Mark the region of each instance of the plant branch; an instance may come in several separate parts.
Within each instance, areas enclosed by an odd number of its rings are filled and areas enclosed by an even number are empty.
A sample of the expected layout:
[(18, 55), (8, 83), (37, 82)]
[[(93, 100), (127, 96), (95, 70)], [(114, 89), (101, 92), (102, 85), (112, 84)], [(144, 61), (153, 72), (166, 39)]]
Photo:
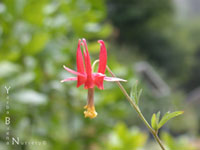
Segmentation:
[[(139, 108), (134, 102), (125, 89), (119, 81), (116, 81), (117, 84), (127, 99), (131, 105), (136, 111), (138, 115), (143, 122), (149, 130), (154, 137), (157, 142), (161, 148), (162, 150), (166, 150), (165, 149), (159, 137), (158, 136), (157, 132), (155, 132), (155, 131), (149, 124), (143, 115)], [(115, 75), (107, 65), (106, 68), (113, 77), (117, 77)]]

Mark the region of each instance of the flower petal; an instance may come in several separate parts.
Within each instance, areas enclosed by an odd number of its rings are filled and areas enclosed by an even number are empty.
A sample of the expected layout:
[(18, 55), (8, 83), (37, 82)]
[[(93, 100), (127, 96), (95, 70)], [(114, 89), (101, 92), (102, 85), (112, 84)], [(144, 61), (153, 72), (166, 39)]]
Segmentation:
[(104, 89), (103, 82), (105, 75), (106, 74), (98, 73), (93, 73), (94, 80), (94, 84), (100, 89)]
[[(84, 66), (82, 52), (81, 51), (80, 44), (81, 40), (79, 38), (78, 44), (76, 58), (77, 65), (77, 69), (78, 73), (85, 74)], [(84, 77), (79, 75), (77, 77), (77, 87), (78, 87), (85, 83), (86, 79), (85, 75)]]
[(81, 50), (80, 45), (81, 40), (79, 38), (78, 44), (76, 56), (77, 68), (77, 72), (84, 74), (85, 70), (84, 72), (84, 67), (83, 58)]
[(87, 74), (91, 74), (92, 72), (91, 64), (90, 57), (87, 46), (86, 40), (84, 38), (82, 39), (86, 52), (83, 54), (85, 54), (85, 58), (86, 70)]
[(68, 78), (60, 81), (62, 82), (73, 81), (77, 80), (77, 77), (72, 77)]
[(99, 73), (103, 73), (104, 74), (106, 69), (107, 59), (107, 53), (105, 45), (103, 40), (99, 40), (98, 43), (100, 43), (100, 49), (99, 64), (98, 71)]
[(85, 76), (85, 75), (75, 71), (69, 68), (64, 65), (63, 64), (64, 69), (69, 72), (78, 76), (86, 77)]
[(118, 81), (126, 82), (128, 81), (120, 78), (114, 77), (106, 77), (108, 76), (104, 77), (104, 80), (109, 82), (113, 82)]
[(92, 69), (91, 65), (90, 56), (88, 51), (87, 44), (85, 39), (82, 39), (84, 47), (86, 51), (84, 53), (85, 63), (86, 69), (87, 79), (85, 83), (85, 88), (93, 88), (94, 86), (94, 82), (92, 76)]

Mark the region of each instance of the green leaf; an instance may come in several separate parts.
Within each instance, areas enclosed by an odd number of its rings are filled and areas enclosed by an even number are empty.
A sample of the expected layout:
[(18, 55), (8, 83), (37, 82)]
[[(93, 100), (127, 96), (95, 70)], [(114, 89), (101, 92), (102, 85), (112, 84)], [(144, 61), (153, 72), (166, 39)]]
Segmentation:
[(135, 85), (136, 84), (134, 84), (131, 89), (130, 93), (130, 97), (134, 100), (135, 103), (135, 87), (134, 89)]
[(136, 82), (133, 86), (131, 90), (130, 96), (134, 101), (136, 105), (140, 105), (139, 104), (140, 97), (142, 93), (142, 89), (139, 89), (138, 91), (138, 81), (136, 81)]
[(20, 66), (15, 63), (15, 64), (8, 61), (1, 61), (0, 64), (0, 71), (1, 69), (0, 74), (0, 79), (8, 77), (14, 75), (19, 72), (20, 72), (22, 68), (20, 67), (22, 66)]
[(47, 95), (43, 94), (31, 89), (24, 89), (19, 91), (18, 91), (12, 95), (15, 99), (16, 100), (23, 103), (31, 104), (35, 105), (46, 104), (47, 100)]
[(137, 105), (139, 105), (140, 96), (141, 96), (143, 90), (141, 88), (138, 93), (137, 98), (138, 102), (137, 100)]
[(159, 124), (160, 116), (160, 112), (161, 111), (157, 112), (156, 117), (157, 121), (156, 119), (157, 123), (158, 124)]
[(171, 112), (167, 112), (162, 118), (158, 125), (158, 129), (162, 127), (167, 121), (173, 118), (182, 114), (183, 114), (183, 111), (177, 111), (170, 113)]
[(151, 125), (154, 130), (155, 130), (159, 129), (157, 127), (158, 124), (157, 123), (157, 118), (155, 112), (152, 116), (151, 121)]
[(43, 50), (47, 43), (50, 37), (48, 33), (46, 32), (37, 32), (39, 33), (35, 33), (32, 37), (32, 39), (25, 47), (25, 49), (26, 53), (31, 54), (35, 54)]

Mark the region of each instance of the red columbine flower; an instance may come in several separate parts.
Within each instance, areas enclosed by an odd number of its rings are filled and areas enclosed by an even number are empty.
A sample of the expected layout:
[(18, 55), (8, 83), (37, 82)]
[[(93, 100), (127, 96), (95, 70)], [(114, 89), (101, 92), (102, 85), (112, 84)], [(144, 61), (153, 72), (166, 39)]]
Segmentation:
[[(78, 41), (78, 45), (76, 57), (77, 68), (77, 72), (68, 68), (69, 67), (64, 66), (64, 69), (73, 74), (77, 75), (77, 77), (73, 77), (62, 80), (61, 82), (72, 81), (77, 80), (77, 88), (84, 84), (84, 88), (87, 89), (88, 89), (88, 104), (84, 107), (86, 110), (85, 112), (84, 110), (85, 117), (95, 118), (97, 116), (97, 112), (95, 111), (94, 102), (94, 88), (95, 84), (100, 90), (104, 89), (103, 83), (104, 79), (106, 81), (127, 81), (122, 79), (113, 77), (107, 77), (105, 74), (106, 67), (107, 61), (107, 53), (105, 45), (103, 41), (101, 40), (98, 41), (99, 44), (100, 42), (100, 49), (99, 64), (97, 73), (93, 72), (93, 69), (91, 65), (90, 56), (88, 51), (87, 44), (85, 39), (82, 39), (82, 41), (80, 40)], [(84, 60), (83, 58), (81, 50), (81, 46), (83, 46), (83, 50)]]

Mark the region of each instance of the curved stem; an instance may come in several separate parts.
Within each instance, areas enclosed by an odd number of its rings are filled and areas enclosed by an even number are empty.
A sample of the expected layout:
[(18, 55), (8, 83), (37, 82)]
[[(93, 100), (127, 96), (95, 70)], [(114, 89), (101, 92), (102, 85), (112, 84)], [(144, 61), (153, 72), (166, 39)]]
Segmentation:
[(94, 72), (95, 65), (98, 63), (99, 63), (99, 59), (97, 59), (97, 61), (96, 59), (92, 65), (92, 72)]
[[(143, 115), (139, 108), (133, 101), (125, 89), (121, 84), (119, 81), (116, 81), (117, 84), (123, 93), (124, 94), (131, 105), (136, 111), (138, 114), (138, 115), (143, 122), (149, 130), (154, 137), (157, 142), (161, 148), (162, 150), (166, 150), (165, 149), (159, 137), (158, 136), (157, 132), (155, 132), (155, 131), (149, 124)], [(117, 77), (115, 75), (107, 65), (106, 68), (113, 77)]]

